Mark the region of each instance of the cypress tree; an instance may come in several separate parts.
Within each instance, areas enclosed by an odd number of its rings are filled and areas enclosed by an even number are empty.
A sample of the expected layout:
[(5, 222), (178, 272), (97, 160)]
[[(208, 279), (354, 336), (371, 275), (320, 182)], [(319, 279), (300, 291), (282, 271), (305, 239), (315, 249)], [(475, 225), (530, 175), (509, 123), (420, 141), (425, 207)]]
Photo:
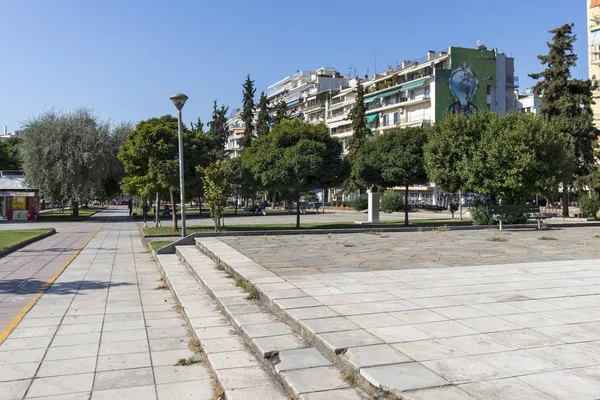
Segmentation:
[(270, 119), (268, 108), (268, 100), (266, 94), (262, 91), (260, 98), (258, 108), (258, 113), (256, 131), (257, 137), (263, 136), (269, 133), (270, 129), (269, 125)]
[(353, 134), (349, 142), (350, 151), (349, 152), (351, 156), (358, 150), (366, 140), (370, 132), (365, 119), (366, 109), (367, 108), (364, 102), (364, 89), (362, 84), (357, 83), (356, 102), (350, 111), (348, 116), (352, 123), (351, 123)]
[(214, 99), (212, 121), (208, 123), (209, 127), (208, 135), (213, 143), (218, 157), (223, 159), (225, 152), (225, 146), (227, 142), (229, 134), (229, 130), (227, 126), (227, 119), (226, 115), (229, 108), (222, 105), (219, 109), (217, 106), (217, 100)]
[(249, 73), (245, 82), (243, 85), (243, 107), (241, 116), (245, 126), (245, 128), (242, 139), (240, 141), (240, 145), (242, 148), (249, 147), (254, 139), (254, 129), (253, 125), (254, 111), (254, 105), (255, 107), (254, 98), (255, 92), (254, 81), (250, 79)]
[(547, 69), (539, 73), (528, 75), (538, 81), (533, 88), (534, 95), (542, 97), (540, 108), (542, 117), (553, 123), (562, 132), (572, 138), (575, 150), (573, 161), (574, 175), (570, 181), (563, 183), (563, 215), (568, 218), (568, 190), (577, 176), (582, 176), (588, 173), (594, 162), (593, 144), (598, 136), (598, 131), (594, 124), (591, 105), (593, 104), (592, 91), (594, 85), (589, 80), (571, 79), (571, 68), (575, 67), (578, 57), (573, 51), (573, 47), (576, 37), (572, 32), (573, 24), (566, 24), (549, 32), (554, 35), (552, 42), (548, 43), (549, 51), (548, 55), (539, 55), (538, 58)]

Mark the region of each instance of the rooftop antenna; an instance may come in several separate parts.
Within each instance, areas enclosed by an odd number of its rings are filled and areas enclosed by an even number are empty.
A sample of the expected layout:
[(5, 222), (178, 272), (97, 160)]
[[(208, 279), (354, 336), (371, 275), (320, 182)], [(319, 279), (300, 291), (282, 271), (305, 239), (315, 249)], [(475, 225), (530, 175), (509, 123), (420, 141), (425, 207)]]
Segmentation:
[(377, 72), (377, 53), (381, 53), (381, 51), (376, 50), (372, 50), (374, 53), (374, 74), (378, 73)]
[(479, 49), (481, 43), (480, 40), (477, 40), (476, 44), (476, 48)]

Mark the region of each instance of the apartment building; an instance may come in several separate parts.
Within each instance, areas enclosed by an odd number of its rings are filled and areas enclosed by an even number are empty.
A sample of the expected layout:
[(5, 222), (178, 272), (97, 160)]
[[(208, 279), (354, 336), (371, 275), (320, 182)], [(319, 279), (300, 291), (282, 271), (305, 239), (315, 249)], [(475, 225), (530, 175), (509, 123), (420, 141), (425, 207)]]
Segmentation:
[(228, 153), (229, 157), (234, 158), (239, 156), (241, 151), (240, 141), (243, 135), (245, 129), (245, 125), (241, 118), (241, 110), (236, 108), (226, 123), (229, 130), (229, 136), (226, 144), (225, 149)]
[(519, 81), (514, 77), (514, 59), (494, 50), (488, 50), (484, 45), (474, 49), (451, 47), (446, 51), (437, 52), (431, 51), (423, 59), (412, 61), (404, 61), (400, 68), (390, 70), (359, 82), (350, 80), (348, 88), (341, 90), (327, 102), (326, 121), (332, 135), (339, 138), (347, 146), (348, 139), (352, 135), (351, 122), (347, 116), (355, 101), (357, 83), (363, 85), (365, 92), (364, 101), (367, 107), (366, 121), (374, 136), (395, 129), (417, 126), (428, 127), (445, 117), (448, 113), (461, 112), (469, 113), (477, 110), (488, 109), (502, 115), (517, 110), (517, 102), (514, 93)]
[[(588, 69), (589, 79), (593, 82), (597, 82), (600, 78), (600, 0), (588, 0), (587, 18), (588, 34)], [(595, 104), (591, 105), (594, 115), (595, 124), (600, 127), (600, 90), (596, 90), (593, 94)]]
[(529, 89), (525, 92), (521, 92), (515, 91), (515, 95), (517, 100), (517, 112), (524, 113), (532, 113), (536, 115), (540, 113), (541, 98), (536, 96)]

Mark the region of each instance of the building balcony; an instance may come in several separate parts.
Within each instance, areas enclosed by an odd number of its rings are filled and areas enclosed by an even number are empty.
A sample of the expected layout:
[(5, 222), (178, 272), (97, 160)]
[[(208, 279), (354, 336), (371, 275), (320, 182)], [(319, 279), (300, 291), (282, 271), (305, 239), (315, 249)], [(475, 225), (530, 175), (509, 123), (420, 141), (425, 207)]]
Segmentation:
[(594, 15), (590, 20), (589, 26), (589, 30), (593, 32), (594, 31), (600, 30), (600, 15)]
[(600, 51), (596, 50), (595, 50), (590, 53), (590, 64), (595, 65), (600, 65)]

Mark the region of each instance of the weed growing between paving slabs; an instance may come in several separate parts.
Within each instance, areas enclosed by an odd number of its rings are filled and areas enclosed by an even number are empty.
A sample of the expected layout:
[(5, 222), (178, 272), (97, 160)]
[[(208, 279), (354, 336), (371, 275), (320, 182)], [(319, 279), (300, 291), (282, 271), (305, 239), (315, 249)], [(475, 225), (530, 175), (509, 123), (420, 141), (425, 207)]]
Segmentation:
[(192, 356), (193, 357), (186, 358), (182, 358), (177, 361), (174, 365), (175, 366), (188, 366), (193, 364), (197, 362), (197, 360)]
[(557, 240), (559, 239), (552, 237), (548, 237), (544, 236), (537, 239), (539, 240), (548, 241)]
[(238, 277), (235, 278), (236, 286), (239, 287), (247, 293), (248, 293), (247, 300), (258, 300), (260, 297), (258, 290), (248, 281)]
[(498, 237), (493, 237), (485, 239), (490, 242), (507, 242), (508, 240), (504, 238)]
[(353, 369), (349, 369), (344, 372), (342, 377), (344, 381), (353, 385), (356, 386), (359, 384), (359, 379), (358, 372)]

